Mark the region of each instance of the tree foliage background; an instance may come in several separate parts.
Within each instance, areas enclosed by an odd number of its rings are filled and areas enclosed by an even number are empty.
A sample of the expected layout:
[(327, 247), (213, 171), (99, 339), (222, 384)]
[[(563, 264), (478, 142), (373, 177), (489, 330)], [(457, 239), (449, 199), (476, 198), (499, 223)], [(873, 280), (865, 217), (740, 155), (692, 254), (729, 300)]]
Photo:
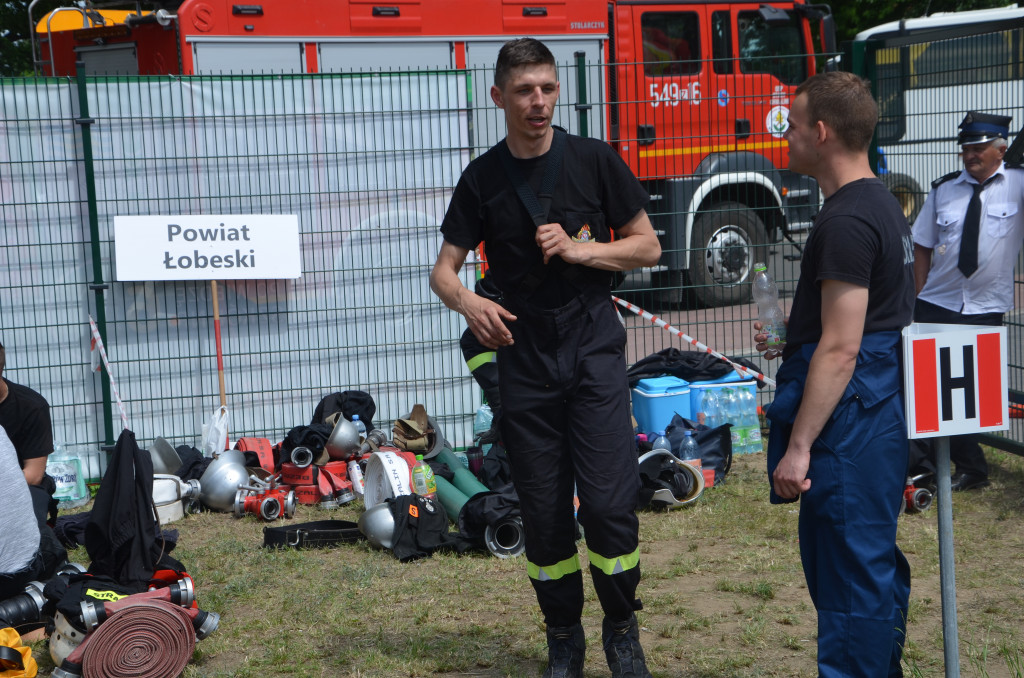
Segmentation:
[[(857, 32), (875, 25), (904, 18), (918, 17), (941, 11), (956, 11), (1003, 6), (1007, 4), (1007, 0), (832, 0), (831, 5), (836, 18), (837, 36), (840, 41), (852, 39)], [(29, 34), (29, 23), (27, 10), (30, 0), (0, 0), (0, 76), (29, 75), (33, 72)], [(40, 0), (33, 10), (33, 18), (37, 20), (56, 7), (74, 4), (71, 0)], [(124, 7), (133, 7), (133, 3), (127, 2)]]

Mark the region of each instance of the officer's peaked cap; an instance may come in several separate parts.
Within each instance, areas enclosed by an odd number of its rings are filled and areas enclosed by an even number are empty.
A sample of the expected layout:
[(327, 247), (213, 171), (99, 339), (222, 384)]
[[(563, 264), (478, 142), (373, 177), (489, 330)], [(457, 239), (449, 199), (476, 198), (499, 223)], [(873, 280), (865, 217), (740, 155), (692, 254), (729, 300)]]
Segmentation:
[(999, 115), (972, 111), (967, 113), (959, 126), (960, 132), (958, 138), (958, 145), (964, 145), (984, 143), (999, 138), (1007, 139), (1009, 134), (1009, 126), (1013, 116)]

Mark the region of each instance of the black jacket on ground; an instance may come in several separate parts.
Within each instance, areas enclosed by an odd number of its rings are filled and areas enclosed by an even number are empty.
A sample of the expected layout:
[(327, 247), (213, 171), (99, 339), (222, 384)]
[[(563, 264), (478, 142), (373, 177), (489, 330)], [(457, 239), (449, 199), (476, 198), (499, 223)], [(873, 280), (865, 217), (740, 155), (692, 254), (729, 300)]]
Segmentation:
[(85, 545), (91, 561), (89, 572), (94, 575), (107, 576), (124, 586), (140, 591), (145, 591), (152, 576), (163, 546), (157, 537), (159, 529), (153, 510), (153, 463), (149, 451), (139, 449), (132, 431), (125, 429), (120, 435), (95, 499), (90, 522), (86, 527)]

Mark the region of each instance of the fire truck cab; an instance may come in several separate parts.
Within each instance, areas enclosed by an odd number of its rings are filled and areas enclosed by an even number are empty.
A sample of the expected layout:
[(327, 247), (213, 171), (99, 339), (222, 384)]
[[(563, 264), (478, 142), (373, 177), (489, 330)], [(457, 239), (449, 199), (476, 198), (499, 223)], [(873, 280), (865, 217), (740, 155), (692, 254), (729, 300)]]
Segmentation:
[[(787, 144), (783, 138), (793, 91), (836, 46), (829, 6), (786, 0), (768, 3), (697, 0), (555, 0), (537, 3), (524, 0), (324, 0), (248, 0), (248, 5), (220, 0), (184, 0), (148, 13), (74, 7), (58, 9), (38, 20), (34, 50), (38, 71), (48, 75), (70, 75), (81, 61), (88, 74), (332, 73), (371, 69), (377, 71), (492, 69), (499, 47), (509, 39), (529, 34), (546, 42), (560, 64), (561, 96), (554, 124), (608, 141), (652, 194), (649, 211), (663, 245), (663, 261), (648, 272), (666, 302), (681, 302), (686, 288), (706, 307), (747, 301), (757, 247), (809, 228), (821, 200), (814, 180), (788, 172)], [(505, 135), (502, 112), (489, 104), (490, 77), (466, 77), (473, 123), (471, 147), (484, 150)]]

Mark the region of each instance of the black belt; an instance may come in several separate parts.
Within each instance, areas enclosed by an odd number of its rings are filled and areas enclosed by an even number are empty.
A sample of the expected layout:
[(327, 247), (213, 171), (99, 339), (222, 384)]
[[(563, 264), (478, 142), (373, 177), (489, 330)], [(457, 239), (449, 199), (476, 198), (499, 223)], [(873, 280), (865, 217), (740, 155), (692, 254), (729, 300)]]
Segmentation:
[(264, 547), (320, 548), (343, 543), (351, 543), (364, 538), (356, 523), (343, 520), (322, 520), (280, 527), (264, 527)]

